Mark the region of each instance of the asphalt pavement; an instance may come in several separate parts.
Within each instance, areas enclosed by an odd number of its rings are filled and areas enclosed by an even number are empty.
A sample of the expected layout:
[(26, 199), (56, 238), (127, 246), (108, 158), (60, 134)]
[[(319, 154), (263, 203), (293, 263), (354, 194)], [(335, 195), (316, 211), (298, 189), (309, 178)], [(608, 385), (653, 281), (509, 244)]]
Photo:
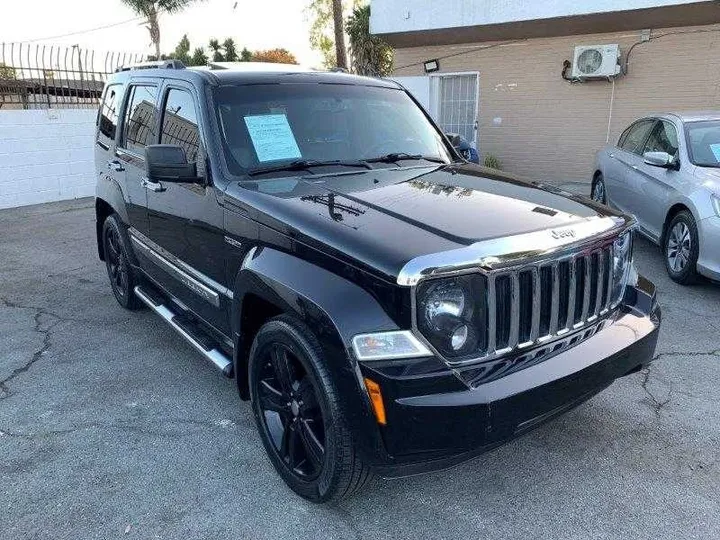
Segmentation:
[(655, 363), (646, 371), (623, 378), (584, 405), (516, 441), (448, 471), (392, 481), (381, 480), (351, 500), (332, 506), (315, 506), (293, 495), (275, 473), (258, 438), (249, 405), (238, 398), (233, 381), (224, 378), (150, 311), (125, 312), (112, 297), (104, 265), (97, 258), (92, 200), (83, 200), (0, 211), (0, 539), (166, 538), (171, 539), (326, 539), (633, 538), (720, 538), (720, 285), (704, 284), (686, 289), (668, 280), (659, 250), (644, 239), (636, 243), (637, 268), (658, 285), (664, 319)]

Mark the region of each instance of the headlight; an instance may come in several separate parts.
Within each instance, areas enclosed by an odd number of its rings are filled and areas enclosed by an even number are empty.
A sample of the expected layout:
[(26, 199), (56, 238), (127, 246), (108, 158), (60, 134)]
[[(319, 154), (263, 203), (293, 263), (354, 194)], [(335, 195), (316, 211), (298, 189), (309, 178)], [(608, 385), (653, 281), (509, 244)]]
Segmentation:
[(632, 266), (632, 231), (627, 231), (615, 240), (613, 247), (613, 262), (612, 267), (613, 277), (612, 282), (611, 307), (615, 307), (622, 300), (628, 280)]
[(720, 197), (716, 195), (712, 194), (711, 197), (711, 201), (715, 212), (717, 216), (720, 216)]
[(484, 335), (481, 324), (485, 317), (483, 300), (485, 293), (484, 277), (476, 274), (464, 276), (431, 280), (421, 283), (418, 287), (417, 294), (416, 317), (418, 329), (437, 351), (446, 357), (455, 358), (474, 353), (483, 345)]

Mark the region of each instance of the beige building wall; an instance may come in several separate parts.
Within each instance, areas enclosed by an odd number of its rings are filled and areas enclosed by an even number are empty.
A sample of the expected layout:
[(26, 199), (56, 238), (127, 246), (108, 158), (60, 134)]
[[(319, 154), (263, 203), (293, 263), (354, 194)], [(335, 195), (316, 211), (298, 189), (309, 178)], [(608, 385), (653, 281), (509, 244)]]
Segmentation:
[[(489, 42), (462, 45), (395, 49), (395, 76), (424, 75), (422, 61), (440, 57), (441, 73), (476, 71), (480, 73), (479, 122), (478, 140), (481, 156), (493, 154), (501, 160), (504, 170), (536, 179), (554, 182), (591, 181), (594, 153), (605, 145), (610, 119), (610, 141), (615, 142), (626, 126), (640, 116), (662, 111), (720, 109), (720, 25), (652, 30), (652, 41), (638, 44), (631, 53), (628, 74), (616, 80), (611, 118), (612, 83), (605, 81), (570, 83), (561, 78), (563, 60), (572, 60), (574, 46), (619, 43), (623, 60), (629, 48), (640, 39), (640, 31), (632, 31), (533, 39), (514, 42)], [(494, 122), (496, 118), (503, 119), (499, 125)]]

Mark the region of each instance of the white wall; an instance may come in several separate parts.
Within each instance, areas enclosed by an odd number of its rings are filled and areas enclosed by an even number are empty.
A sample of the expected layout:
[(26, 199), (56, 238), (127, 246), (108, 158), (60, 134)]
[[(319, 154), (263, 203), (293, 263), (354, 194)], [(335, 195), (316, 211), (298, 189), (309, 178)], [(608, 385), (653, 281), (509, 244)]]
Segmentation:
[(96, 109), (47, 109), (43, 110), (0, 110), (0, 209), (94, 195), (95, 178), (94, 167), (94, 130)]
[(478, 0), (371, 0), (371, 31), (378, 34), (445, 28), (486, 25), (600, 13), (697, 3), (702, 3), (704, 0), (504, 0), (500, 1)]

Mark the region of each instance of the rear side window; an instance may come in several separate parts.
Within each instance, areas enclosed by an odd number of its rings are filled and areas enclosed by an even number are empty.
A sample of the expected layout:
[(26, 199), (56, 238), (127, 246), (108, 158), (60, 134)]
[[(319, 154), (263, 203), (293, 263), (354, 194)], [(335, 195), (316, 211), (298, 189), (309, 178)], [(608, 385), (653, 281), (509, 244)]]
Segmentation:
[(99, 113), (98, 126), (99, 130), (98, 135), (98, 139), (102, 142), (108, 145), (115, 140), (118, 122), (119, 107), (122, 102), (123, 84), (115, 84), (107, 87)]
[(123, 147), (143, 155), (145, 146), (154, 142), (156, 117), (155, 110), (157, 98), (157, 88), (153, 86), (137, 85), (131, 87), (123, 124)]
[(168, 92), (164, 107), (160, 143), (165, 144), (180, 145), (185, 151), (188, 162), (192, 163), (197, 161), (200, 147), (200, 139), (197, 112), (192, 95), (187, 91), (171, 88)]
[(640, 155), (644, 147), (648, 134), (654, 123), (654, 120), (642, 120), (632, 125), (621, 138), (620, 146), (623, 150)]

